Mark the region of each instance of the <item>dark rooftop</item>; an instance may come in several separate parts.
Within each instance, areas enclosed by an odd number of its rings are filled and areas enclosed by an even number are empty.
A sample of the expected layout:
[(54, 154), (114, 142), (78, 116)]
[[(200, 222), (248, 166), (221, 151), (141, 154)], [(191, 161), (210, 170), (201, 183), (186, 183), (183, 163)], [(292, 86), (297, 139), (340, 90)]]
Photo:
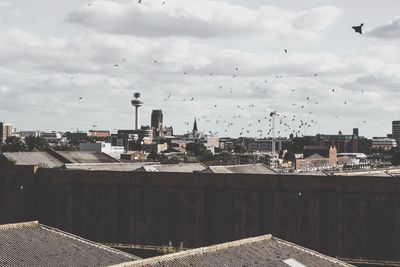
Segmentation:
[(34, 222), (0, 225), (0, 266), (28, 266), (32, 267), (61, 266), (72, 266), (76, 267), (85, 266), (108, 266), (136, 260), (139, 258), (123, 252), (92, 242), (71, 234)]
[(56, 153), (64, 159), (63, 162), (68, 163), (77, 163), (81, 164), (86, 163), (118, 163), (119, 161), (108, 155), (104, 153), (98, 152), (94, 152), (74, 151), (57, 151)]

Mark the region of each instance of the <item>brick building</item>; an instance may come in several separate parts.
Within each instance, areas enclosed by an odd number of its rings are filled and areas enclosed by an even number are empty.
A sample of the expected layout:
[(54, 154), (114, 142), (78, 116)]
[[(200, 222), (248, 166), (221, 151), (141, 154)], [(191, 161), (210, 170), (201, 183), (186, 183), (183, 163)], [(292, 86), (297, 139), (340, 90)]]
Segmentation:
[(95, 241), (115, 243), (129, 243), (155, 245), (164, 245), (171, 241), (175, 244), (182, 242), (188, 247), (196, 247), (224, 242), (268, 233), (329, 255), (347, 258), (389, 259), (400, 260), (400, 185), (395, 177), (328, 177), (240, 174), (176, 173), (148, 173), (46, 169), (12, 166), (2, 164), (0, 168), (0, 223), (36, 220)]

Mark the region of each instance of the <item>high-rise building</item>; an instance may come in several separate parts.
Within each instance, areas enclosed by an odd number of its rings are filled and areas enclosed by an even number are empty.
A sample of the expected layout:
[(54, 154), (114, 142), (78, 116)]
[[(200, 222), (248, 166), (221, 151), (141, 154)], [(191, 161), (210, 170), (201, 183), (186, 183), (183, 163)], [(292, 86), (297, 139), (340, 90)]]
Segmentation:
[(359, 135), (359, 129), (357, 128), (353, 128), (353, 135), (354, 137), (358, 137)]
[(12, 124), (1, 122), (0, 123), (0, 143), (1, 143), (5, 142), (8, 137), (12, 136)]
[(163, 115), (162, 110), (153, 110), (151, 116), (151, 127), (155, 129), (156, 130), (161, 130), (163, 127)]
[(396, 120), (398, 121), (392, 121), (392, 137), (397, 140), (400, 139), (400, 120)]

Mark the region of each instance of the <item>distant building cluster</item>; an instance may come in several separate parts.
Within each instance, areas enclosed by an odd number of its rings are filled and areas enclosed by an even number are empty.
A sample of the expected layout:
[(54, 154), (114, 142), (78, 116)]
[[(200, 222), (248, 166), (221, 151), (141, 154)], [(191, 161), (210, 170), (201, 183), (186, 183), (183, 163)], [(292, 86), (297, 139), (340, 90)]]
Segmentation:
[[(172, 126), (165, 126), (164, 115), (161, 109), (154, 109), (151, 114), (149, 126), (139, 126), (139, 110), (143, 104), (140, 93), (135, 93), (131, 103), (135, 110), (134, 123), (133, 129), (91, 130), (84, 132), (70, 132), (17, 131), (10, 123), (0, 122), (0, 141), (4, 144), (10, 137), (20, 138), (22, 141), (29, 137), (39, 137), (47, 142), (52, 149), (59, 150), (73, 150), (104, 153), (122, 162), (158, 161), (162, 160), (171, 163), (198, 161), (214, 162), (210, 165), (255, 164), (264, 164), (281, 173), (339, 172), (353, 170), (362, 170), (391, 167), (393, 151), (397, 149), (397, 145), (400, 140), (400, 121), (392, 121), (392, 133), (386, 136), (369, 139), (359, 135), (359, 128), (354, 128), (352, 134), (343, 134), (341, 130), (336, 134), (318, 134), (314, 136), (304, 136), (300, 137), (291, 135), (287, 138), (279, 137), (262, 138), (246, 137), (233, 138), (229, 137), (221, 137), (210, 134), (206, 134), (199, 130), (196, 117), (192, 125), (192, 130), (180, 135), (175, 134)], [(225, 155), (231, 155), (229, 159)]]

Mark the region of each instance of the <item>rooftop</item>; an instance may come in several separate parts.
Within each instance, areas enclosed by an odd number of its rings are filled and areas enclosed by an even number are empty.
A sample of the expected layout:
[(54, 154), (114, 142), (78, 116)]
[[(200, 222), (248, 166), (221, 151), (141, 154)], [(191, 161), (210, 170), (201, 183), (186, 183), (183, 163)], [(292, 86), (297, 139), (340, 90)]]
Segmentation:
[(92, 242), (71, 234), (34, 222), (0, 225), (0, 266), (28, 266), (32, 267), (61, 266), (72, 266), (76, 267), (85, 266), (108, 266), (136, 260), (139, 258), (123, 252)]
[(346, 263), (300, 246), (275, 238), (270, 235), (266, 235), (258, 237), (245, 239), (237, 241), (190, 250), (158, 257), (141, 260), (114, 266), (137, 267), (143, 267), (147, 266), (156, 267), (176, 266), (223, 267), (227, 266), (232, 267), (264, 267), (268, 266), (281, 267), (303, 267), (326, 266), (324, 267), (335, 266), (353, 266)]
[(63, 162), (52, 156), (50, 153), (46, 152), (6, 152), (2, 154), (4, 158), (8, 160), (16, 165), (33, 166), (40, 166), (48, 168), (58, 168), (62, 166)]
[(134, 163), (81, 163), (65, 164), (64, 168), (66, 169), (77, 170), (98, 171), (135, 171), (145, 166), (154, 164), (151, 162), (136, 162)]
[(182, 173), (187, 173), (200, 172), (208, 168), (204, 165), (200, 163), (180, 163), (178, 164), (165, 164), (155, 165), (143, 166), (143, 167), (142, 171), (149, 172), (163, 172)]
[(219, 173), (236, 173), (257, 174), (276, 174), (278, 173), (269, 167), (263, 164), (245, 164), (243, 165), (237, 165), (217, 166), (209, 166), (209, 168), (204, 172)]
[(57, 151), (56, 154), (57, 154), (63, 158), (65, 163), (115, 163), (119, 162), (119, 161), (108, 155), (104, 153), (98, 152), (94, 152), (74, 151)]

